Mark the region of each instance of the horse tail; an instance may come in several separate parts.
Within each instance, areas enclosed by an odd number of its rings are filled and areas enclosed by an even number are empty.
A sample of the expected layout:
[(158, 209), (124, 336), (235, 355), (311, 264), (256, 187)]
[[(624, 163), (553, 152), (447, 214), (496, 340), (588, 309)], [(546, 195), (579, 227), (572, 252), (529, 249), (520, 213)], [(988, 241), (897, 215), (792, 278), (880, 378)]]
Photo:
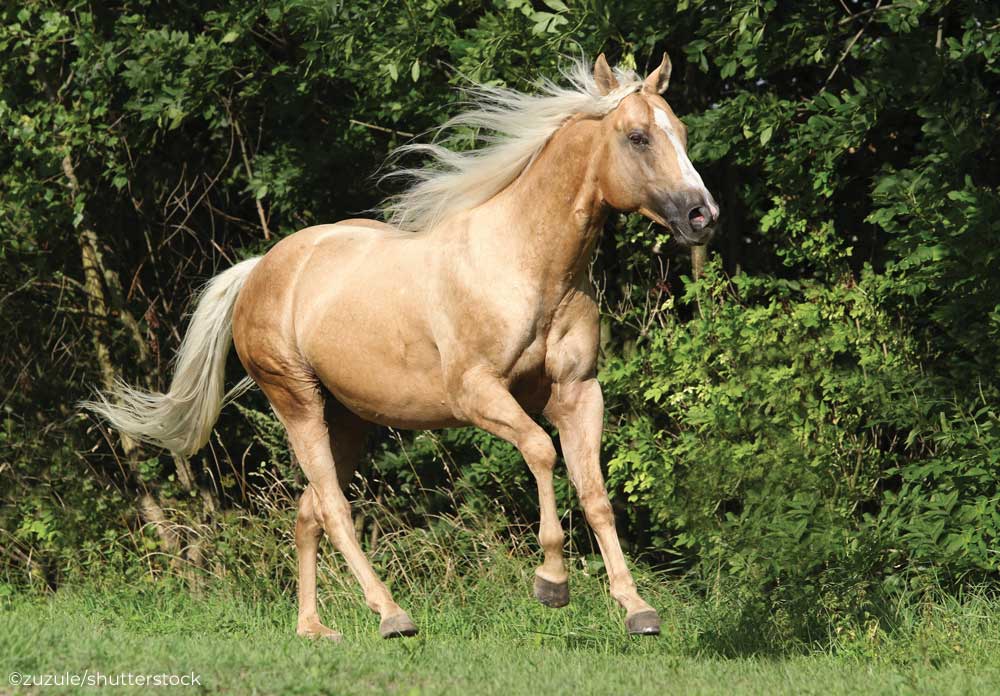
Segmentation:
[(232, 319), (235, 302), (249, 274), (261, 259), (256, 257), (241, 262), (212, 278), (199, 294), (189, 326), (174, 360), (174, 373), (167, 393), (147, 392), (134, 388), (119, 379), (106, 393), (98, 392), (95, 399), (79, 404), (104, 419), (125, 437), (162, 447), (182, 456), (193, 454), (207, 443), (223, 406), (246, 392), (254, 383), (248, 376), (243, 379), (227, 393), (224, 389), (225, 364), (232, 338)]

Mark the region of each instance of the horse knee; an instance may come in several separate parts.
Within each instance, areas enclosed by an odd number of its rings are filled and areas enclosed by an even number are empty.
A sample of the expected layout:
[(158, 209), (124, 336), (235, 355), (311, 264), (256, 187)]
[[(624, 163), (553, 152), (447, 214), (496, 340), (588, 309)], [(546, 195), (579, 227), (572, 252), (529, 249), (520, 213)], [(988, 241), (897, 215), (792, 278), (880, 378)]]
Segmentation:
[(581, 503), (587, 520), (592, 528), (597, 529), (613, 525), (614, 523), (614, 515), (612, 507), (608, 499), (607, 494), (603, 491), (595, 491), (581, 495)]
[(546, 473), (552, 473), (557, 457), (555, 448), (549, 436), (541, 432), (532, 435), (523, 442), (519, 444), (519, 448), (529, 467), (536, 476)]

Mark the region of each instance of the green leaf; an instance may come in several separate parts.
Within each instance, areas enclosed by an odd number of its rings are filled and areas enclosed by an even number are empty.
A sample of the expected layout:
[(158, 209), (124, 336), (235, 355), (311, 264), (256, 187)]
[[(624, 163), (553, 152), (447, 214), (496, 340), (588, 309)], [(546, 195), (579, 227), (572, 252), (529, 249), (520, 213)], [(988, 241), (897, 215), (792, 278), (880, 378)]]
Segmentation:
[(231, 43), (235, 41), (239, 38), (239, 34), (235, 31), (229, 31), (222, 37), (221, 43), (226, 44)]

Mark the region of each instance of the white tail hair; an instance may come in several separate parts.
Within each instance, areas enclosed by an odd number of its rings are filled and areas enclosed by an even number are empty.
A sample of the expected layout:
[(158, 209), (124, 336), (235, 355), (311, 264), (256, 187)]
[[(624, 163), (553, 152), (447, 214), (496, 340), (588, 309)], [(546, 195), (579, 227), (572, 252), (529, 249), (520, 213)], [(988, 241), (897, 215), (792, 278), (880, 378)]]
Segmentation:
[(232, 314), (237, 297), (249, 274), (261, 258), (255, 257), (241, 262), (212, 278), (198, 295), (189, 327), (174, 359), (174, 373), (167, 393), (147, 392), (134, 388), (120, 380), (106, 393), (98, 393), (95, 400), (83, 402), (81, 406), (104, 418), (111, 426), (129, 438), (162, 447), (182, 456), (193, 454), (207, 443), (222, 407), (246, 392), (254, 384), (248, 376), (243, 379), (227, 393), (224, 389), (225, 366), (232, 336)]

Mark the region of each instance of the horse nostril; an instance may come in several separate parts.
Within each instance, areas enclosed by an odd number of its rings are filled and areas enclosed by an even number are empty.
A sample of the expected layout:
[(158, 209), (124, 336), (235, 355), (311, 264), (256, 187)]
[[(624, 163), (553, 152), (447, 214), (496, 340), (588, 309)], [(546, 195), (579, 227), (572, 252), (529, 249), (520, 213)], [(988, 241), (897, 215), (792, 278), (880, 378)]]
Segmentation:
[(711, 219), (713, 223), (719, 220), (720, 210), (714, 202), (709, 202), (709, 211)]
[(707, 219), (706, 210), (701, 206), (697, 206), (689, 210), (688, 217), (692, 227), (699, 229), (703, 227), (707, 224)]

